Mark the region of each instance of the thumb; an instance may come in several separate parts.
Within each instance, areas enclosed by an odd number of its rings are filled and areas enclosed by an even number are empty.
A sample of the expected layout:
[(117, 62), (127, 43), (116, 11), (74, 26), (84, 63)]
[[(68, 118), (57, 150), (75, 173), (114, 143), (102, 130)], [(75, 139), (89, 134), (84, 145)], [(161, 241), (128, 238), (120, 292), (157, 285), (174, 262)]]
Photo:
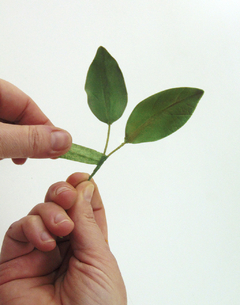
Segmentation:
[(53, 126), (39, 125), (14, 125), (10, 124), (0, 123), (0, 158), (52, 158), (57, 157), (65, 153), (70, 149), (72, 141), (71, 136), (69, 133)]
[(93, 211), (91, 203), (92, 196), (94, 191), (94, 185), (90, 182), (87, 181), (80, 184), (76, 187), (78, 194), (77, 200), (73, 207), (68, 211), (69, 217), (73, 220), (74, 224), (74, 228), (71, 234), (71, 243), (73, 251), (75, 256), (78, 260), (83, 261), (89, 256), (94, 256), (96, 259), (96, 255), (103, 256), (107, 249), (109, 253), (109, 248), (106, 242), (103, 234), (100, 228), (95, 220)]

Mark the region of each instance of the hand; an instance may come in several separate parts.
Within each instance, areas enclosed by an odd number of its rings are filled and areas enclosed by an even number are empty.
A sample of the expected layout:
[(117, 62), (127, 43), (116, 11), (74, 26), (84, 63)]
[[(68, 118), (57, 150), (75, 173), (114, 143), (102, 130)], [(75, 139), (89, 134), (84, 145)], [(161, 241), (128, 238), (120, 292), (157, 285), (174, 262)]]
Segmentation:
[(47, 118), (33, 101), (33, 100), (20, 90), (11, 84), (3, 80), (0, 80), (0, 159), (7, 158), (12, 158), (14, 163), (19, 164), (23, 164), (28, 157), (33, 158), (55, 158), (65, 153), (70, 149), (72, 141), (70, 134), (65, 131), (53, 126), (49, 119)]
[[(125, 287), (116, 261), (109, 248), (107, 241), (107, 227), (104, 209), (98, 189), (94, 182), (85, 181), (90, 177), (86, 174), (76, 173), (69, 177), (67, 182), (60, 182), (53, 185), (49, 188), (44, 203), (35, 206), (28, 216), (12, 224), (7, 232), (3, 243), (0, 261), (0, 305), (30, 305), (34, 304), (51, 305), (123, 305), (127, 305)], [(56, 236), (64, 236), (63, 239)]]

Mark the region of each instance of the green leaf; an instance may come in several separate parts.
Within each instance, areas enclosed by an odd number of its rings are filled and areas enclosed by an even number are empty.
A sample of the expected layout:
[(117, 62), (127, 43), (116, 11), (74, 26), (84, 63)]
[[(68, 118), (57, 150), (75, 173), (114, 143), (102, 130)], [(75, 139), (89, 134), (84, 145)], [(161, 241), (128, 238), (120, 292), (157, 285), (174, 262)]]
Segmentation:
[(95, 150), (82, 146), (76, 144), (72, 144), (72, 146), (70, 150), (65, 154), (59, 157), (62, 158), (67, 159), (84, 163), (91, 164), (98, 164), (101, 159), (102, 159), (103, 155), (103, 154)]
[(204, 92), (203, 90), (194, 88), (174, 88), (172, 89), (166, 90), (151, 96), (138, 104), (133, 111), (128, 119), (125, 131), (125, 143), (137, 143), (155, 141), (164, 138), (177, 130), (185, 124), (191, 116)]
[(114, 58), (109, 54), (105, 48), (99, 46), (95, 57), (89, 68), (87, 75), (85, 86), (85, 90), (87, 94), (88, 98), (88, 103), (91, 110), (97, 118), (101, 121), (110, 125), (121, 117), (126, 107), (127, 103), (127, 92), (123, 76), (118, 64)]

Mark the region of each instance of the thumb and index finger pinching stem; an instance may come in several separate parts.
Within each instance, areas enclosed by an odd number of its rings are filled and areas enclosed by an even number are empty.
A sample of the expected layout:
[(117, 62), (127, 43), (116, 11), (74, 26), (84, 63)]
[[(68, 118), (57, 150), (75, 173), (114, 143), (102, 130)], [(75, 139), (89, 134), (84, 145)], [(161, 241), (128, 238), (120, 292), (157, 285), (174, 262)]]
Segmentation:
[[(94, 191), (95, 187), (93, 183), (86, 181), (76, 186), (78, 193), (77, 201), (72, 208), (68, 210), (68, 214), (74, 223), (74, 228), (71, 234), (71, 242), (73, 251), (77, 251), (77, 255), (75, 252), (75, 256), (81, 255), (86, 249), (93, 251), (106, 246), (107, 245), (106, 240), (107, 240), (106, 231), (105, 227), (106, 227), (105, 213), (102, 204), (101, 199), (99, 194), (94, 195)], [(94, 207), (98, 201), (99, 202), (100, 210), (96, 210)], [(100, 211), (101, 214), (98, 214), (95, 218), (95, 212), (97, 212)]]

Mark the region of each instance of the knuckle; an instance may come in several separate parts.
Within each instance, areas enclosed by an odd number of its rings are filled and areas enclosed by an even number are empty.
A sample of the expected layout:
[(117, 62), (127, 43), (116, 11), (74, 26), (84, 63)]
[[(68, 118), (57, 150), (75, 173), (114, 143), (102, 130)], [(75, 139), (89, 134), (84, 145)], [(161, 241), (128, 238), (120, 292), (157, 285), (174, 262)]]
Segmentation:
[(93, 214), (88, 213), (84, 212), (86, 213), (82, 213), (84, 214), (82, 215), (85, 220), (89, 223), (92, 224), (96, 224), (95, 218), (94, 218)]
[(28, 135), (29, 145), (29, 149), (32, 153), (32, 155), (34, 155), (38, 153), (39, 149), (39, 144), (41, 141), (41, 136), (39, 132), (37, 127), (35, 126), (28, 126)]
[(40, 217), (36, 215), (29, 215), (27, 216), (26, 216), (25, 220), (24, 224), (25, 222), (25, 226), (30, 227), (34, 226), (34, 225), (38, 219)]
[(28, 215), (29, 216), (37, 216), (40, 212), (42, 208), (46, 203), (39, 203), (35, 205)]

